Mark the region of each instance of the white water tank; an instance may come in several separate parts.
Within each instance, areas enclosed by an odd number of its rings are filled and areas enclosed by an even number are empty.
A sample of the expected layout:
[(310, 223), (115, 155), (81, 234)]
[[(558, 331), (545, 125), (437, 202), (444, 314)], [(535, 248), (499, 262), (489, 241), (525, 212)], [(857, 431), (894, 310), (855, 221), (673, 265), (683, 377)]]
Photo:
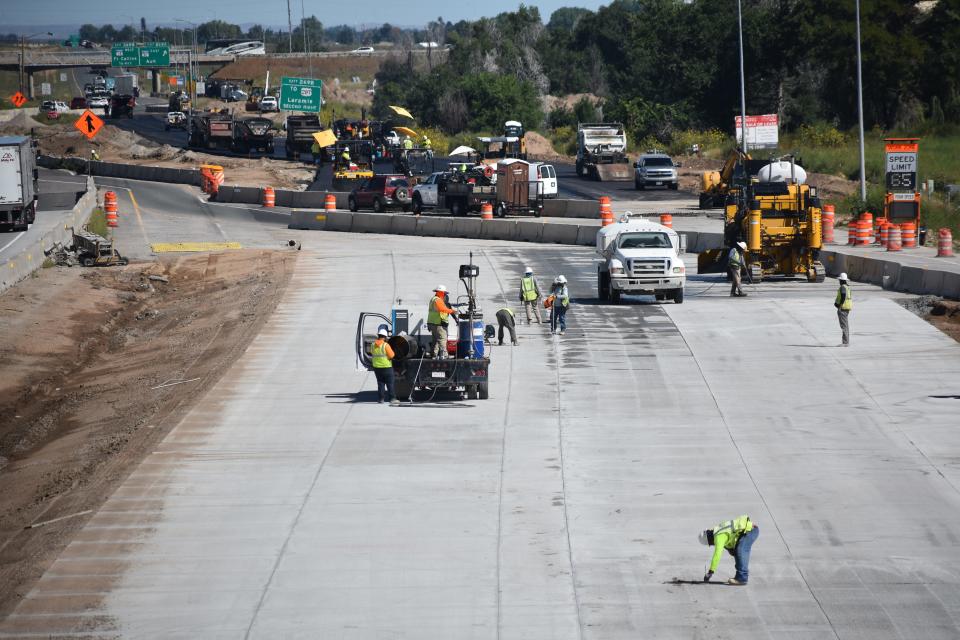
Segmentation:
[(805, 184), (807, 176), (805, 171), (800, 165), (794, 164), (788, 161), (782, 160), (764, 166), (759, 170), (757, 175), (759, 182), (763, 183), (772, 182), (789, 182), (794, 179), (798, 184)]

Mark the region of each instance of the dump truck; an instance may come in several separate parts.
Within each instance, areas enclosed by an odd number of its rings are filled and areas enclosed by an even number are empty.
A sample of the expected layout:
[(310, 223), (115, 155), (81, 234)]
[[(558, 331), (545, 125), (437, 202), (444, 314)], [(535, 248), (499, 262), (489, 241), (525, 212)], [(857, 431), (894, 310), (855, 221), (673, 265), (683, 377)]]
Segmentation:
[(233, 135), (234, 122), (232, 115), (219, 113), (203, 113), (194, 115), (191, 121), (188, 143), (190, 147), (205, 149), (231, 149), (233, 144)]
[(262, 117), (250, 117), (235, 120), (233, 126), (233, 142), (232, 147), (235, 152), (242, 153), (248, 153), (253, 150), (261, 151), (266, 154), (273, 154), (274, 146), (272, 127), (273, 123), (270, 119)]
[(0, 231), (26, 231), (35, 220), (37, 210), (38, 176), (36, 165), (36, 150), (31, 138), (23, 136), (0, 137)]
[(459, 276), (467, 291), (452, 306), (461, 310), (456, 324), (458, 337), (441, 346), (449, 357), (433, 358), (429, 356), (431, 337), (424, 318), (411, 327), (410, 312), (405, 309), (393, 309), (389, 318), (385, 315), (373, 312), (360, 312), (355, 339), (356, 360), (368, 371), (373, 371), (371, 349), (381, 327), (387, 329), (389, 336), (388, 341), (395, 355), (392, 364), (395, 375), (395, 392), (399, 401), (413, 401), (415, 392), (421, 391), (427, 400), (439, 391), (459, 393), (462, 398), (487, 400), (489, 396), (489, 371), (491, 359), (485, 352), (485, 334), (493, 329), (484, 326), (482, 312), (477, 303), (475, 285), (480, 268), (472, 263), (472, 253), (469, 264), (460, 265)]
[(685, 265), (681, 257), (686, 248), (685, 237), (678, 234), (671, 228), (641, 217), (633, 217), (626, 215), (619, 222), (599, 228), (596, 237), (596, 251), (602, 257), (597, 266), (598, 299), (618, 304), (623, 294), (640, 294), (653, 295), (657, 301), (672, 300), (678, 304), (683, 303), (685, 282)]
[(810, 282), (824, 282), (826, 269), (820, 260), (822, 245), (821, 204), (816, 187), (805, 183), (805, 173), (790, 157), (790, 161), (776, 160), (759, 169), (756, 177), (747, 176), (747, 168), (742, 167), (733, 171), (736, 176), (728, 194), (725, 207), (724, 246), (703, 251), (698, 256), (698, 273), (726, 272), (728, 251), (739, 242), (746, 243), (745, 259), (750, 278), (756, 283), (769, 276), (804, 277)]
[(118, 74), (115, 78), (114, 93), (125, 94), (136, 95), (139, 91), (137, 74), (131, 73), (125, 74)]
[(624, 126), (620, 123), (578, 123), (576, 170), (578, 176), (590, 178), (599, 181), (629, 181), (634, 179), (633, 169), (626, 152), (627, 142)]
[(289, 115), (286, 120), (286, 138), (285, 149), (287, 158), (296, 158), (301, 153), (310, 153), (314, 141), (313, 134), (323, 130), (318, 115)]

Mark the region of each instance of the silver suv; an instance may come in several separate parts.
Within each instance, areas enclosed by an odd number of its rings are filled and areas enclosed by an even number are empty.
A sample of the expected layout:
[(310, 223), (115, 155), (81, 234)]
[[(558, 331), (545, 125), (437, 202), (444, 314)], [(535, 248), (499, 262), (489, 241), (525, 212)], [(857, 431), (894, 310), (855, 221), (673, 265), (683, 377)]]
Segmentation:
[(665, 186), (673, 190), (678, 190), (678, 176), (677, 169), (680, 165), (676, 163), (666, 154), (655, 152), (649, 152), (641, 155), (635, 164), (635, 187), (638, 191), (648, 187)]

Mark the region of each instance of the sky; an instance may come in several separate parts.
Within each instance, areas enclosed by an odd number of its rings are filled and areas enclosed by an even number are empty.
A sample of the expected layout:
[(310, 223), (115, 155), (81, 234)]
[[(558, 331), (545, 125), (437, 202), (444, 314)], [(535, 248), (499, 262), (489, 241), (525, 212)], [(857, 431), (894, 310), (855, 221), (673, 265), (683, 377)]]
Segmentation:
[[(176, 18), (203, 23), (217, 18), (235, 24), (255, 23), (278, 26), (287, 24), (287, 0), (226, 0), (222, 3), (188, 0), (0, 0), (0, 32), (18, 32), (17, 26), (78, 26), (82, 23), (124, 25), (138, 23), (141, 16), (146, 18), (148, 25), (173, 23)], [(455, 22), (461, 19), (474, 19), (517, 9), (521, 0), (488, 0), (484, 2), (426, 2), (419, 0), (402, 3), (392, 0), (368, 0), (359, 4), (341, 0), (289, 0), (294, 26), (301, 17), (301, 3), (307, 16), (316, 15), (323, 24), (378, 25), (386, 22), (401, 26), (418, 26), (442, 16), (445, 20)], [(545, 22), (555, 9), (567, 6), (577, 6), (595, 9), (610, 0), (528, 0), (525, 4), (538, 7)]]

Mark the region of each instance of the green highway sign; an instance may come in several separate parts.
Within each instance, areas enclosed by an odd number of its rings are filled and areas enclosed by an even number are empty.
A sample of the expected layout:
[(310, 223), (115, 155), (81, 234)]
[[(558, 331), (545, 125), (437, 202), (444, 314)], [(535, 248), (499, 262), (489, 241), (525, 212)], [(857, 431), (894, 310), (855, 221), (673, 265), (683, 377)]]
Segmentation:
[(111, 46), (111, 67), (151, 67), (155, 68), (166, 67), (170, 66), (170, 49), (168, 43), (157, 42), (144, 44), (130, 43), (116, 43)]
[(309, 78), (282, 77), (279, 106), (280, 110), (311, 112), (319, 112), (322, 104), (322, 80)]

